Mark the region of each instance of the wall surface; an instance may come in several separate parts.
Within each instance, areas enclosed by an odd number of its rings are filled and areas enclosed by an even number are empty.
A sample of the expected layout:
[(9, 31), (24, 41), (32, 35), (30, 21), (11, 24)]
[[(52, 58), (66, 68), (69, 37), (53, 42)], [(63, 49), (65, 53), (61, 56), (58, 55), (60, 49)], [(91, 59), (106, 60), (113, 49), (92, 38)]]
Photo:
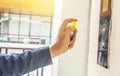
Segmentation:
[(120, 4), (119, 6), (120, 0), (111, 0), (113, 1), (112, 16), (112, 25), (111, 40), (110, 56), (109, 63), (109, 69), (106, 69), (98, 65), (97, 64), (97, 49), (98, 33), (99, 17), (99, 12), (100, 10), (98, 9), (100, 5), (100, 0), (92, 0), (91, 18), (90, 25), (91, 26), (90, 29), (90, 44), (89, 48), (90, 46), (89, 50), (88, 69), (88, 76), (120, 76), (120, 72), (119, 74), (120, 70), (119, 66), (120, 64), (120, 50), (119, 52), (120, 46), (120, 40), (119, 42), (120, 36), (120, 13), (119, 15), (120, 11)]
[(110, 72), (108, 76), (120, 76), (120, 3), (119, 5), (120, 1), (120, 0), (113, 0), (113, 10), (112, 14), (113, 12), (112, 21), (112, 30), (111, 45), (110, 60)]
[(89, 38), (89, 18), (90, 10), (89, 12), (90, 6), (90, 0), (62, 0), (62, 4), (61, 17), (61, 23), (62, 23), (64, 19), (70, 18), (74, 18), (78, 19), (77, 25), (78, 31), (76, 42), (73, 49), (72, 49), (68, 52), (64, 54), (59, 57), (58, 70), (58, 76), (86, 76), (87, 74), (87, 62), (88, 48), (89, 40), (88, 42)]

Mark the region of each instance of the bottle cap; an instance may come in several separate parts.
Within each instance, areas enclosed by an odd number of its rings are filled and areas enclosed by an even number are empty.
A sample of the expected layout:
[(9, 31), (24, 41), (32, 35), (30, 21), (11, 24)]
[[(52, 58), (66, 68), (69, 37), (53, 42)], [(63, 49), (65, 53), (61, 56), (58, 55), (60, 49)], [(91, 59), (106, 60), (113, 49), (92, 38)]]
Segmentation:
[(72, 28), (76, 29), (76, 25), (77, 21), (73, 21), (70, 26)]

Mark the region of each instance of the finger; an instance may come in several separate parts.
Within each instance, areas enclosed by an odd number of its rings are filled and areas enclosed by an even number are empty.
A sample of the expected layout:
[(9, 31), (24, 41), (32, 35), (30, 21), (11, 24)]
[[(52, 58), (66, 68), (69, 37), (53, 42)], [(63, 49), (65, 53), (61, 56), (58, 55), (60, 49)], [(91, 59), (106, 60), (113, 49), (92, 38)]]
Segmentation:
[(74, 45), (76, 40), (72, 40), (71, 42), (70, 40), (69, 47), (70, 48), (72, 48)]
[(69, 49), (73, 48), (74, 45), (69, 45), (68, 49)]
[(77, 29), (76, 28), (73, 32), (73, 36), (76, 37), (77, 33)]
[(65, 31), (66, 35), (70, 36), (69, 37), (70, 39), (71, 33), (75, 30), (72, 28), (69, 27), (71, 26), (67, 27)]
[(71, 41), (76, 39), (77, 30), (75, 30), (71, 33), (70, 40)]
[(69, 49), (73, 48), (74, 45), (76, 40), (77, 29), (76, 28), (73, 32), (73, 38), (70, 42), (68, 48)]
[(77, 31), (77, 29), (74, 30), (72, 36), (74, 41), (76, 39)]
[(75, 43), (76, 39), (72, 39), (69, 44), (70, 44), (70, 45)]
[(65, 19), (60, 29), (62, 31), (64, 31), (66, 28), (67, 24), (73, 21), (77, 21), (77, 19), (70, 18), (72, 19)]

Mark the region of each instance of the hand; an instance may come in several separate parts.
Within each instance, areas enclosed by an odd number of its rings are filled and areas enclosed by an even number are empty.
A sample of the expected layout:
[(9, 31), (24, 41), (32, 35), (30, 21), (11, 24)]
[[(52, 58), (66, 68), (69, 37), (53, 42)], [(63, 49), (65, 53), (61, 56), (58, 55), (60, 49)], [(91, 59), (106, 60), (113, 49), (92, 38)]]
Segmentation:
[[(61, 54), (66, 52), (67, 50), (72, 48), (75, 42), (76, 38), (77, 29), (73, 29), (69, 27), (71, 26), (67, 26), (68, 24), (69, 23), (73, 21), (78, 21), (75, 19), (68, 19), (64, 20), (64, 21), (60, 28), (58, 33), (57, 40), (54, 45), (53, 44), (50, 48), (50, 53), (52, 58), (57, 56)], [(71, 41), (70, 38), (71, 34), (73, 37), (73, 38)]]

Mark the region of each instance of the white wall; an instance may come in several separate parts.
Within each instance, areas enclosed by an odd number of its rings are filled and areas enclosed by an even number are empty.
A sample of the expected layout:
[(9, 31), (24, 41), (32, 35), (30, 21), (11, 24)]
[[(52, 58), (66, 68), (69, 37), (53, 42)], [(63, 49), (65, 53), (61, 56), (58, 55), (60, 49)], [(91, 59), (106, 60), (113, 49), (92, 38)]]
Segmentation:
[(113, 14), (112, 18), (113, 16), (112, 27), (112, 32), (111, 45), (110, 60), (110, 74), (109, 72), (110, 75), (108, 76), (120, 76), (120, 3), (119, 5), (120, 1), (120, 0), (113, 0)]
[(89, 55), (88, 70), (88, 76), (120, 76), (120, 72), (119, 74), (120, 70), (119, 66), (120, 64), (120, 49), (119, 51), (120, 47), (120, 40), (119, 42), (120, 36), (120, 13), (119, 15), (120, 11), (120, 4), (119, 6), (120, 0), (113, 0), (112, 18), (112, 26), (111, 41), (110, 59), (109, 64), (110, 64), (109, 69), (106, 69), (98, 65), (97, 64), (97, 47), (98, 33), (99, 17), (99, 9), (98, 9), (100, 5), (100, 0), (92, 0), (92, 5), (91, 20), (91, 24), (90, 22), (91, 27), (90, 30), (91, 28), (90, 33), (90, 42)]
[(70, 18), (74, 18), (78, 19), (77, 25), (78, 31), (76, 43), (73, 49), (72, 49), (68, 52), (65, 54), (60, 56), (59, 59), (58, 74), (58, 76), (86, 76), (87, 72), (87, 60), (88, 48), (89, 40), (88, 42), (89, 36), (89, 16), (90, 0), (62, 0), (62, 6), (61, 19), (61, 23), (62, 23), (64, 19)]

